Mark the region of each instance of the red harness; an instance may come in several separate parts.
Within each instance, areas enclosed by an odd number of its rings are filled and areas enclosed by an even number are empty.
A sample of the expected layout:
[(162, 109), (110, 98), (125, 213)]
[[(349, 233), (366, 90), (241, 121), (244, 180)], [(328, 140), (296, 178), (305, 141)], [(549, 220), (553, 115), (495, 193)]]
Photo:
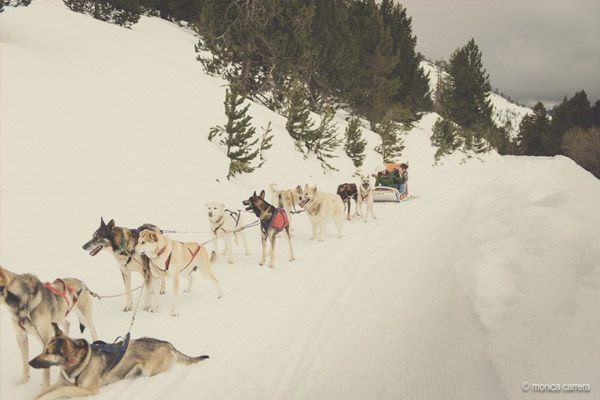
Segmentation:
[[(203, 246), (199, 244), (196, 249), (197, 250), (193, 251), (188, 248), (186, 249), (190, 252), (191, 258), (189, 262), (186, 265), (181, 271), (185, 270), (192, 262), (202, 247)], [(170, 253), (165, 262), (165, 270), (163, 271), (167, 271), (169, 268), (171, 260), (171, 257), (172, 253)], [(166, 247), (156, 254), (159, 256), (165, 251)]]
[[(78, 296), (77, 296), (73, 287), (67, 284), (61, 279), (57, 278), (53, 283), (47, 282), (42, 286), (52, 292), (52, 293), (61, 297), (67, 302), (68, 308), (67, 314), (72, 308), (78, 300)], [(63, 285), (63, 291), (61, 291), (52, 285), (59, 282)], [(67, 294), (67, 290), (71, 295), (72, 303), (71, 305)]]
[(278, 208), (276, 213), (271, 222), (270, 226), (278, 232), (280, 232), (284, 230), (289, 224), (289, 220), (287, 214), (283, 208)]

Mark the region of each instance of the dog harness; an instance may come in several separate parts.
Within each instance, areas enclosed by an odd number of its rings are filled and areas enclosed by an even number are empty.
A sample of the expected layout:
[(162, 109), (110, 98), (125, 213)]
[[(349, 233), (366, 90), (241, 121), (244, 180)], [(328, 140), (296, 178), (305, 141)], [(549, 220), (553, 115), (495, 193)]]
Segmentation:
[(289, 224), (289, 220), (287, 214), (283, 208), (277, 208), (275, 213), (273, 215), (270, 220), (265, 221), (261, 221), (261, 227), (264, 232), (267, 232), (269, 228), (274, 229), (278, 233), (284, 230)]
[[(241, 209), (236, 212), (227, 209), (223, 210), (228, 213), (235, 221), (234, 232), (238, 227), (241, 215)], [(223, 215), (218, 222), (219, 224), (216, 228), (212, 229), (213, 232), (216, 236), (218, 230), (221, 229), (225, 221), (224, 220), (225, 216)], [(229, 232), (224, 229), (223, 230), (225, 233)]]
[[(53, 283), (47, 282), (42, 286), (52, 292), (52, 293), (61, 297), (66, 301), (68, 306), (68, 310), (66, 314), (68, 314), (76, 303), (78, 299), (78, 295), (75, 293), (75, 289), (71, 286), (67, 284), (61, 279), (57, 278)], [(62, 292), (52, 285), (59, 282), (63, 285), (63, 290)], [(69, 299), (67, 296), (67, 290), (71, 295), (72, 303), (71, 305)]]
[[(193, 251), (186, 247), (189, 252), (190, 252), (191, 258), (189, 262), (186, 265), (181, 271), (185, 270), (192, 262), (202, 247), (202, 245), (198, 244), (196, 249)], [(168, 271), (170, 265), (172, 252), (171, 252), (167, 258), (165, 262), (165, 268), (162, 272)], [(159, 256), (165, 251), (166, 247), (156, 254)]]

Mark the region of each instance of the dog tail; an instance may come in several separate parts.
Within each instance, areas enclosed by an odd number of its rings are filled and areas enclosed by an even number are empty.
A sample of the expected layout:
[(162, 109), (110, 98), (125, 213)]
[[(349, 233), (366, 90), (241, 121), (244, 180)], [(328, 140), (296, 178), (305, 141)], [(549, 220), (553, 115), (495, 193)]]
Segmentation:
[(211, 263), (215, 262), (217, 258), (217, 254), (214, 250), (211, 252), (210, 261)]
[(86, 328), (84, 324), (80, 321), (79, 326), (81, 334), (82, 333), (84, 332), (85, 328)]
[(208, 355), (205, 355), (194, 357), (189, 356), (177, 350), (175, 350), (177, 357), (177, 361), (182, 364), (187, 365), (195, 364), (206, 359), (210, 359)]

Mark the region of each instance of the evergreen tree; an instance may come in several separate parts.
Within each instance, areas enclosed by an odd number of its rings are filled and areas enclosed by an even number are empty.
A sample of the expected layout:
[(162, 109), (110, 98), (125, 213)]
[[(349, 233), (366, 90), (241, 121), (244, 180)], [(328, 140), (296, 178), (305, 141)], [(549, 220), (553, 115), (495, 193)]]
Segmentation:
[(373, 124), (381, 121), (394, 100), (399, 88), (399, 78), (392, 75), (397, 64), (398, 56), (394, 48), (390, 30), (385, 24), (375, 0), (365, 0), (363, 1), (352, 2), (351, 17), (349, 22), (352, 27), (358, 50), (355, 66), (353, 80), (356, 84), (347, 95), (349, 102)]
[(269, 122), (266, 128), (263, 128), (264, 131), (260, 139), (259, 154), (260, 162), (257, 168), (263, 167), (265, 161), (264, 152), (272, 147), (272, 142), (273, 136), (271, 126), (271, 122)]
[(435, 159), (439, 160), (443, 155), (450, 154), (458, 148), (463, 143), (460, 139), (458, 127), (452, 121), (439, 117), (433, 127), (433, 132), (431, 138), (431, 143), (438, 148), (435, 155)]
[(344, 151), (351, 159), (355, 167), (360, 168), (363, 164), (365, 157), (365, 152), (367, 141), (362, 138), (360, 118), (355, 116), (348, 120), (348, 124), (345, 131), (345, 138)]
[(591, 122), (592, 126), (596, 127), (600, 127), (600, 100), (598, 100), (594, 105), (594, 106), (591, 111)]
[(287, 116), (286, 129), (294, 141), (297, 149), (306, 155), (311, 148), (311, 143), (313, 139), (314, 124), (310, 118), (310, 111), (306, 94), (306, 90), (303, 84), (298, 81), (294, 81), (287, 95), (287, 104), (285, 112)]
[(246, 173), (251, 172), (255, 169), (252, 165), (252, 162), (259, 153), (259, 149), (254, 149), (259, 139), (254, 137), (255, 133), (255, 128), (250, 125), (251, 118), (247, 113), (250, 103), (240, 109), (246, 98), (239, 95), (239, 91), (235, 85), (226, 90), (225, 111), (228, 120), (225, 126), (218, 126), (211, 128), (208, 139), (212, 141), (215, 137), (219, 140), (219, 144), (226, 146), (226, 153), (230, 161), (228, 179), (240, 173)]
[(553, 146), (551, 138), (550, 123), (546, 109), (542, 103), (538, 102), (533, 108), (533, 114), (526, 115), (522, 120), (519, 128), (518, 143), (519, 149), (521, 154), (538, 156), (551, 155)]
[(483, 66), (481, 53), (473, 38), (463, 47), (458, 49), (451, 55), (448, 66), (448, 76), (443, 84), (442, 99), (441, 98), (444, 115), (465, 128), (473, 128), (476, 124), (492, 125), (491, 115), (492, 109), (489, 98), (491, 88), (488, 75)]
[(394, 0), (383, 0), (380, 5), (380, 11), (385, 25), (389, 28), (394, 51), (397, 55), (397, 59), (391, 74), (399, 80), (398, 89), (394, 96), (394, 101), (403, 105), (414, 114), (419, 111), (431, 110), (433, 106), (430, 95), (429, 82), (428, 77), (420, 66), (423, 57), (416, 52), (416, 37), (412, 33), (412, 19), (407, 16), (406, 9), (400, 4), (394, 4)]
[(598, 178), (600, 178), (600, 128), (594, 127), (586, 129), (577, 127), (571, 129), (565, 133), (562, 143), (562, 152)]
[(383, 161), (385, 163), (389, 163), (396, 162), (401, 155), (401, 153), (404, 148), (403, 142), (399, 135), (399, 127), (393, 120), (387, 120), (375, 125), (375, 131), (381, 138), (381, 143), (373, 149), (378, 153), (382, 155)]
[(311, 152), (315, 154), (316, 158), (320, 161), (323, 168), (325, 169), (338, 171), (337, 169), (330, 164), (329, 160), (336, 157), (335, 152), (340, 143), (336, 132), (337, 128), (333, 120), (335, 114), (333, 108), (327, 107), (321, 117), (321, 121), (318, 127), (311, 132), (310, 136), (311, 136), (308, 147)]
[(64, 4), (73, 11), (89, 15), (96, 19), (126, 27), (130, 27), (139, 21), (142, 10), (139, 0), (63, 0)]

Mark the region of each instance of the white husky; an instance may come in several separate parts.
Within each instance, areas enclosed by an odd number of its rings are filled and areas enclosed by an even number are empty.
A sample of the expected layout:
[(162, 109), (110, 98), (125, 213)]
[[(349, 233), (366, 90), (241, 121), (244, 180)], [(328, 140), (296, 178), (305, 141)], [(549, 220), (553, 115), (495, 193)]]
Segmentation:
[[(364, 216), (364, 222), (367, 222), (367, 216), (369, 211), (373, 219), (376, 219), (373, 212), (373, 185), (371, 179), (369, 175), (362, 175), (359, 183), (357, 201), (357, 214), (359, 213)], [(363, 214), (363, 206), (366, 202), (366, 210)]]
[(342, 237), (342, 224), (344, 216), (344, 205), (340, 197), (336, 194), (318, 191), (316, 186), (311, 186), (305, 185), (303, 192), (300, 196), (301, 206), (305, 208), (310, 220), (312, 228), (311, 240), (317, 239), (322, 242), (323, 238), (322, 235), (326, 224), (331, 221), (337, 227), (337, 236)]
[(208, 210), (208, 218), (211, 231), (215, 240), (214, 250), (218, 253), (218, 243), (220, 238), (223, 238), (225, 245), (225, 252), (229, 263), (233, 263), (232, 250), (232, 235), (236, 245), (239, 244), (240, 238), (244, 247), (245, 255), (249, 255), (245, 234), (243, 230), (238, 230), (244, 225), (241, 210), (233, 211), (226, 209), (224, 204), (220, 203), (205, 203)]

